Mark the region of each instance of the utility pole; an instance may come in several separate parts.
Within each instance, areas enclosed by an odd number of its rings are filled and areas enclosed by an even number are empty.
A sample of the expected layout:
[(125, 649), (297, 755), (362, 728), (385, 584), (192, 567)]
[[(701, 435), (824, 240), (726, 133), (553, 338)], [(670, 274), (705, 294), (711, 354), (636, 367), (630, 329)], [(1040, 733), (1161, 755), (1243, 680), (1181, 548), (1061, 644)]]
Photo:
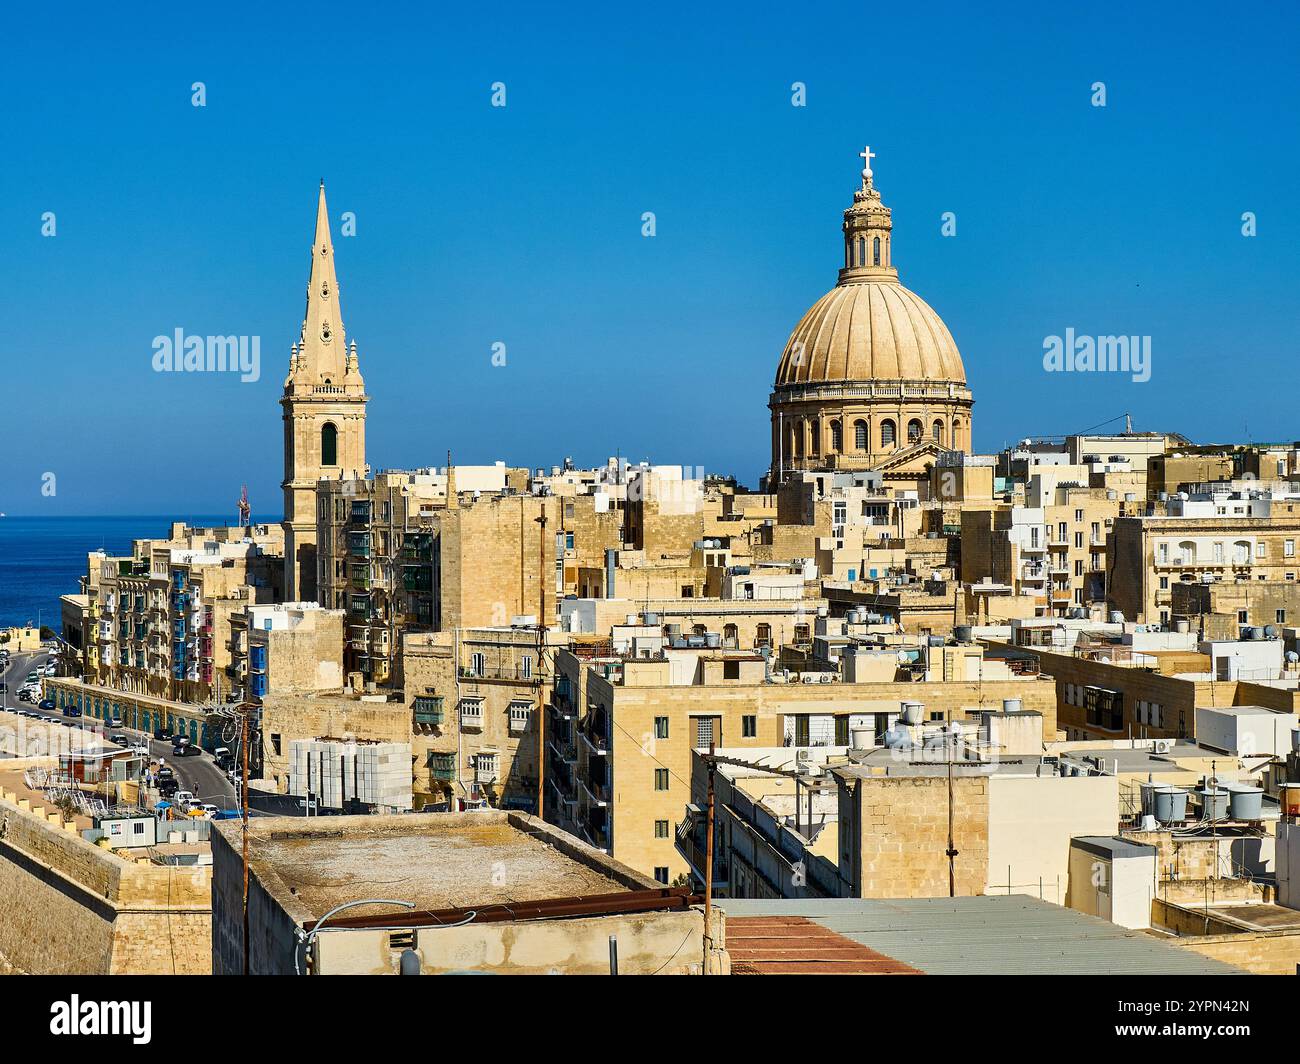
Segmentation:
[(946, 855), (948, 859), (949, 883), (949, 897), (955, 897), (955, 859), (958, 853), (954, 846), (954, 797), (953, 774), (953, 752), (948, 753), (947, 762), (947, 793), (948, 815), (948, 831)]
[(250, 934), (249, 929), (249, 805), (248, 797), (249, 785), (249, 718), (254, 710), (260, 708), (260, 703), (246, 697), (237, 707), (240, 731), (241, 775), (240, 795), (242, 847), (242, 896), (243, 974), (249, 975)]
[(709, 756), (707, 760), (708, 783), (707, 791), (706, 852), (705, 887), (704, 940), (706, 960), (713, 947), (712, 924), (713, 855), (714, 849), (715, 805), (715, 777), (717, 764), (714, 744), (711, 740), (709, 747)]
[(543, 675), (545, 635), (547, 628), (546, 603), (546, 582), (548, 571), (546, 563), (546, 530), (547, 522), (545, 497), (540, 502), (541, 510), (537, 521), (539, 525), (539, 591), (540, 601), (538, 621), (538, 653), (537, 658), (538, 680), (537, 721), (537, 816), (545, 822), (544, 801), (545, 771), (545, 707), (541, 696), (545, 686)]

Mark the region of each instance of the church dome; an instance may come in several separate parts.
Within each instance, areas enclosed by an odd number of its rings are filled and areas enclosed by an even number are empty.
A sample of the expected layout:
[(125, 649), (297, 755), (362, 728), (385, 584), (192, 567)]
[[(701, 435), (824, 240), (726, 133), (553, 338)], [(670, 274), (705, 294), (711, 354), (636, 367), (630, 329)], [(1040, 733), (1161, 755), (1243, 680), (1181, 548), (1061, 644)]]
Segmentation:
[(785, 347), (776, 374), (775, 386), (828, 382), (873, 381), (920, 381), (965, 383), (965, 371), (956, 344), (942, 319), (924, 300), (895, 281), (886, 279), (853, 283), (843, 281), (814, 304), (795, 327)]
[(887, 477), (915, 476), (937, 452), (966, 452), (970, 445), (972, 398), (959, 350), (944, 322), (924, 300), (900, 284), (892, 259), (892, 218), (875, 186), (867, 147), (861, 185), (843, 216), (844, 254), (837, 285), (810, 308), (793, 330), (782, 353), (769, 403), (772, 432), (772, 483), (782, 483), (788, 471), (882, 469)]

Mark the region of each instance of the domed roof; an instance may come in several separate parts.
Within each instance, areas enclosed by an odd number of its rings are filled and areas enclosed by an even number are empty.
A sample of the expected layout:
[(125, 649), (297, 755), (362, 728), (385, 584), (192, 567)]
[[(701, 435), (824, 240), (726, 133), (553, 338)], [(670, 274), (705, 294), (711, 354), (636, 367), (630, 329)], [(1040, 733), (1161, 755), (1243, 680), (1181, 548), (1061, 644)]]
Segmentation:
[(778, 366), (775, 386), (847, 381), (925, 381), (966, 383), (963, 363), (954, 340), (941, 318), (924, 300), (894, 280), (882, 280), (842, 283), (815, 302), (792, 331)]

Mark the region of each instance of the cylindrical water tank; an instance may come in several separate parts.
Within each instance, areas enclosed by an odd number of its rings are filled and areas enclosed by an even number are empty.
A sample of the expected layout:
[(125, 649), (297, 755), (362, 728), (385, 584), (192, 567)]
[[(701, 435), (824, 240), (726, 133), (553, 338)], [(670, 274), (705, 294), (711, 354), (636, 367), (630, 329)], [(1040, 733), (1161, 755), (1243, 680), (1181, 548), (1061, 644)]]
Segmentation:
[(674, 639), (680, 637), (681, 633), (681, 625), (677, 623), (673, 623), (666, 626), (668, 636)]
[(854, 608), (849, 610), (846, 615), (849, 623), (854, 624), (858, 624), (862, 622), (862, 612), (858, 609)]
[(1184, 618), (1180, 618), (1175, 621), (1174, 631), (1184, 635), (1190, 631), (1190, 624), (1188, 619)]
[(1019, 713), (1022, 709), (1022, 700), (1019, 698), (1008, 698), (1003, 700), (1002, 704), (1004, 713)]
[(1300, 753), (1300, 728), (1292, 729), (1291, 740), (1292, 748), (1293, 752)]
[(1122, 624), (1124, 621), (1124, 616), (1121, 610), (1113, 610), (1110, 614), (1110, 623), (1115, 624)]
[(914, 702), (902, 702), (900, 710), (900, 718), (904, 724), (920, 724), (922, 717), (924, 708), (923, 704)]
[(862, 726), (850, 728), (852, 749), (856, 751), (868, 750), (874, 746), (875, 732), (874, 727)]
[(654, 612), (646, 612), (644, 615), (644, 623), (647, 625), (658, 625), (660, 622), (660, 617), (658, 613)]
[(959, 625), (954, 627), (954, 636), (959, 643), (968, 643), (972, 641), (973, 635), (973, 627), (969, 625)]
[(713, 632), (707, 632), (705, 635), (705, 643), (707, 648), (715, 649), (720, 647), (721, 643), (721, 637), (719, 633)]
[(1225, 786), (1228, 791), (1230, 819), (1236, 821), (1258, 821), (1262, 819), (1262, 804), (1263, 792), (1262, 788), (1241, 784), (1230, 784)]
[(1160, 823), (1172, 823), (1186, 820), (1188, 797), (1188, 792), (1178, 787), (1166, 785), (1152, 788), (1152, 813)]
[(1207, 787), (1198, 788), (1197, 793), (1202, 802), (1202, 820), (1221, 820), (1226, 819), (1228, 811), (1228, 792), (1221, 787)]

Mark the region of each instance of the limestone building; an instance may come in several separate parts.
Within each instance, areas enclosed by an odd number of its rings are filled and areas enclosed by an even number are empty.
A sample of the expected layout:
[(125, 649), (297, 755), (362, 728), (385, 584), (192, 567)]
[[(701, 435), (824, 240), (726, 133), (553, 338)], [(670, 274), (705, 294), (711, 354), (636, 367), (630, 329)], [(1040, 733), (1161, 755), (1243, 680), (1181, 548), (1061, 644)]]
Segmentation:
[(900, 284), (892, 259), (892, 216), (874, 185), (868, 147), (861, 186), (843, 217), (844, 257), (837, 285), (810, 308), (791, 334), (781, 358), (770, 400), (773, 480), (780, 482), (791, 469), (874, 469), (919, 471), (923, 459), (943, 449), (970, 449), (972, 396), (958, 349), (944, 322), (924, 300)]
[(365, 474), (365, 407), (368, 400), (358, 365), (355, 340), (347, 347), (323, 181), (320, 189), (305, 316), (299, 341), (292, 346), (290, 366), (281, 403), (284, 410), (284, 472), (285, 596), (289, 602), (317, 598), (317, 481)]

